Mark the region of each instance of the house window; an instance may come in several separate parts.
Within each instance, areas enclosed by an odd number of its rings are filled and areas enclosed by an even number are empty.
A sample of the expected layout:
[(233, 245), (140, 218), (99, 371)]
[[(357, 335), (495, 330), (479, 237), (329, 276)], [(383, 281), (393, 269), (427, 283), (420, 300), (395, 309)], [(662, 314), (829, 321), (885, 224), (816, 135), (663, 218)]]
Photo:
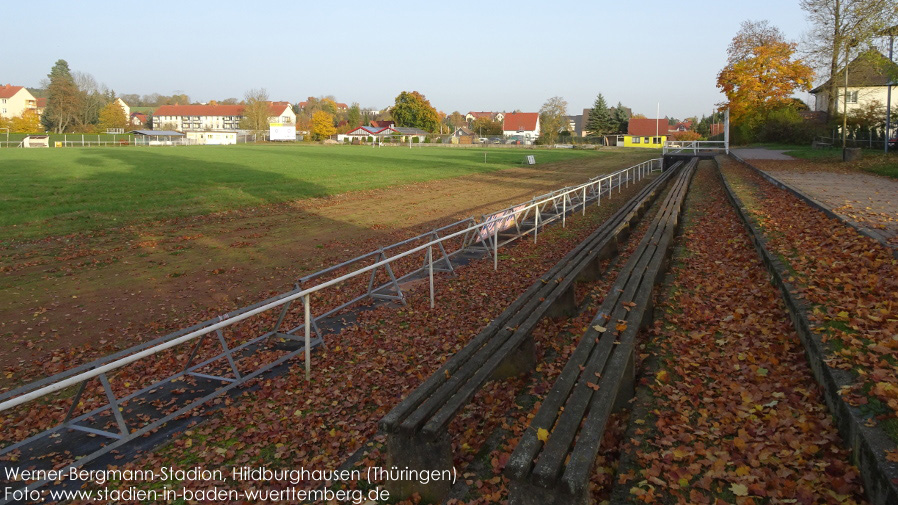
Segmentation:
[(644, 137), (644, 143), (648, 144), (650, 140), (649, 137)]
[(632, 137), (632, 143), (635, 144), (640, 144), (641, 139), (639, 138), (641, 137)]
[(654, 144), (661, 144), (661, 138), (659, 137), (653, 137), (652, 142)]
[(858, 102), (858, 91), (848, 91), (847, 96), (847, 101), (845, 95), (844, 91), (839, 91), (839, 100), (840, 102), (844, 100), (848, 103), (857, 104)]

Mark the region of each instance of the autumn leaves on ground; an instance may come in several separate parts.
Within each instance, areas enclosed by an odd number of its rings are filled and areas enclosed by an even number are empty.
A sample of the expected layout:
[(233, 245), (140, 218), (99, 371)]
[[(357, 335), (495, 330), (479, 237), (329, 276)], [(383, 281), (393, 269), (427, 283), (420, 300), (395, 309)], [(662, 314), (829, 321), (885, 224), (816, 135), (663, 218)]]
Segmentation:
[[(606, 432), (590, 485), (595, 502), (639, 503), (865, 503), (860, 475), (833, 423), (778, 292), (773, 287), (735, 212), (728, 204), (714, 163), (702, 162), (688, 194), (682, 231), (665, 286), (659, 289), (655, 325), (641, 335), (639, 387), (632, 411), (617, 414)], [(312, 383), (305, 383), (297, 363), (292, 372), (257, 380), (253, 390), (221, 402), (224, 407), (165, 446), (125, 464), (131, 468), (264, 466), (268, 468), (336, 468), (352, 457), (356, 468), (385, 465), (384, 446), (375, 423), (610, 214), (637, 189), (632, 187), (596, 208), (540, 233), (538, 244), (523, 240), (501, 251), (499, 278), (492, 271), (492, 261), (476, 261), (451, 278), (439, 277), (436, 308), (430, 310), (426, 285), (410, 288), (408, 308), (383, 307), (362, 313), (352, 326), (328, 338), (328, 350), (315, 353)], [(774, 188), (742, 166), (724, 160), (723, 173), (767, 233), (772, 246), (788, 263), (804, 295), (814, 303), (814, 321), (830, 340), (831, 365), (855, 371), (858, 387), (843, 392), (850, 403), (868, 408), (870, 420), (892, 431), (898, 424), (898, 382), (895, 375), (898, 268), (889, 251)], [(577, 284), (578, 316), (543, 321), (534, 334), (539, 364), (532, 375), (487, 383), (450, 426), (455, 464), (462, 476), (449, 503), (508, 503), (504, 465), (623, 264), (641, 238), (655, 206), (622, 246), (618, 257), (604, 263), (601, 280)], [(358, 228), (359, 241), (318, 237), (320, 248), (305, 243), (301, 252), (312, 255), (299, 270), (311, 271), (400, 238), (370, 225)], [(191, 301), (172, 303), (173, 320), (160, 321), (160, 329), (183, 326), (249, 302), (243, 280), (259, 271), (247, 269), (223, 282), (239, 295), (184, 313)], [(243, 240), (263, 241), (288, 228), (284, 219), (262, 211), (211, 217), (201, 225), (260, 236)], [(297, 267), (278, 264), (248, 285), (270, 289), (286, 272), (295, 275)], [(443, 206), (427, 210), (430, 220), (406, 217), (414, 230), (431, 228)], [(68, 368), (67, 359), (82, 350), (54, 354), (50, 370)], [(24, 358), (21, 364), (8, 366), (5, 373), (35, 373), (35, 367)], [(180, 483), (195, 488), (246, 484), (227, 482)], [(92, 356), (117, 346), (111, 341), (86, 352)], [(531, 174), (533, 193), (550, 182)], [(36, 419), (18, 418), (16, 428), (27, 431)], [(202, 281), (194, 277), (185, 289), (202, 293)], [(425, 196), (446, 190), (422, 184)], [(492, 203), (483, 198), (467, 205), (480, 209)], [(226, 271), (197, 271), (200, 276), (228, 275)], [(526, 199), (510, 190), (502, 201)], [(32, 356), (20, 347), (8, 356)], [(185, 232), (189, 236), (197, 225), (187, 221)], [(19, 337), (16, 344), (28, 349), (27, 339)], [(179, 242), (172, 236), (164, 242), (172, 247)], [(167, 313), (161, 301), (157, 317)]]

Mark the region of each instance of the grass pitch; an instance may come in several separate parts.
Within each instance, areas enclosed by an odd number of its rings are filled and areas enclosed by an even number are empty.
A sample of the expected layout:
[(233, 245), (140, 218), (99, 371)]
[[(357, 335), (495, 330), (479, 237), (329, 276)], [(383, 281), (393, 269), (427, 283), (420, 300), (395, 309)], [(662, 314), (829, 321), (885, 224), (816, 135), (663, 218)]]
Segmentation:
[(153, 220), (195, 215), (281, 202), (494, 171), (519, 165), (526, 155), (534, 154), (538, 164), (610, 155), (606, 152), (565, 150), (467, 149), (427, 147), (395, 147), (295, 145), (239, 145), (233, 146), (142, 148), (2, 149), (0, 155), (0, 240), (21, 239), (85, 232)]

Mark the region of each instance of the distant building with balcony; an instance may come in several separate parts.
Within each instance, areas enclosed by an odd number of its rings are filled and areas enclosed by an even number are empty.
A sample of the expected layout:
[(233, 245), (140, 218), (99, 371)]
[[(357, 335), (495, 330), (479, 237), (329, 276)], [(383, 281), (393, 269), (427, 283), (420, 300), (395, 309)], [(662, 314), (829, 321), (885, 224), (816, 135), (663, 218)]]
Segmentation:
[(21, 86), (14, 86), (7, 84), (4, 86), (0, 86), (0, 117), (9, 118), (20, 117), (27, 110), (33, 110), (37, 113), (38, 107), (37, 100), (28, 90)]
[[(194, 131), (234, 131), (240, 129), (240, 122), (243, 117), (244, 105), (165, 105), (160, 107), (153, 113), (153, 130), (172, 130), (185, 132)], [(269, 102), (269, 123), (295, 124), (296, 116), (289, 102)]]

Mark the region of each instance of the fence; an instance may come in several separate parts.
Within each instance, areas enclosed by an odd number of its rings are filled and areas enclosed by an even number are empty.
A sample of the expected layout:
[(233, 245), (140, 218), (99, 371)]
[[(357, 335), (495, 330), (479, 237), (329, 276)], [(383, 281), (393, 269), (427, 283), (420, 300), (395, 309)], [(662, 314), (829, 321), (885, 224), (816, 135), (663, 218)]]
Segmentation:
[[(884, 149), (886, 141), (884, 136), (879, 136), (869, 135), (865, 137), (849, 132), (846, 138), (846, 147), (858, 148), (880, 149)], [(842, 138), (839, 133), (834, 132), (829, 136), (816, 136), (812, 144), (815, 147), (842, 147)], [(890, 150), (896, 147), (896, 142), (892, 140), (889, 145)]]
[(727, 141), (666, 141), (663, 146), (663, 155), (674, 154), (689, 154), (696, 155), (702, 153), (708, 153), (719, 152), (729, 154), (729, 147)]
[[(0, 456), (68, 429), (114, 439), (71, 464), (81, 466), (193, 409), (304, 352), (306, 379), (311, 377), (311, 347), (326, 344), (317, 322), (365, 299), (386, 299), (406, 304), (400, 283), (415, 276), (429, 279), (431, 308), (435, 303), (434, 275), (436, 271), (454, 272), (452, 257), (475, 251), (493, 256), (494, 269), (498, 268), (498, 247), (529, 234), (537, 241), (540, 228), (559, 219), (564, 225), (568, 213), (579, 210), (585, 214), (586, 207), (594, 202), (597, 206), (616, 188), (619, 192), (631, 182), (635, 183), (662, 167), (662, 159), (653, 159), (611, 174), (593, 178), (581, 185), (563, 188), (475, 220), (468, 218), (377, 250), (297, 280), (294, 289), (249, 306), (80, 366), (0, 395), (0, 413), (75, 386), (79, 387), (61, 424), (0, 449)], [(163, 416), (135, 429), (129, 426), (122, 414), (122, 404), (162, 390), (189, 377), (218, 383), (181, 408), (172, 407), (160, 412)], [(161, 380), (149, 376), (142, 370), (128, 372), (127, 365), (155, 356), (158, 362), (167, 362), (161, 354), (191, 341), (195, 342), (182, 368)], [(297, 340), (303, 345), (247, 373), (237, 367), (238, 353), (260, 349), (270, 339)], [(277, 321), (267, 330), (264, 319), (248, 330), (261, 330), (261, 334), (230, 347), (225, 332), (239, 338), (242, 322), (266, 313), (267, 322)], [(302, 302), (301, 324), (282, 332), (293, 302)], [(312, 298), (326, 291), (333, 302), (325, 303), (318, 317), (312, 315)], [(101, 390), (93, 402), (82, 401), (89, 381), (99, 379)], [(119, 371), (125, 393), (120, 397), (113, 391), (108, 374)], [(347, 286), (362, 289), (360, 296), (348, 294)], [(88, 412), (76, 416), (82, 402)], [(313, 281), (319, 282), (309, 288), (303, 285)], [(33, 489), (47, 482), (29, 485)], [(140, 381), (152, 383), (141, 388)]]

